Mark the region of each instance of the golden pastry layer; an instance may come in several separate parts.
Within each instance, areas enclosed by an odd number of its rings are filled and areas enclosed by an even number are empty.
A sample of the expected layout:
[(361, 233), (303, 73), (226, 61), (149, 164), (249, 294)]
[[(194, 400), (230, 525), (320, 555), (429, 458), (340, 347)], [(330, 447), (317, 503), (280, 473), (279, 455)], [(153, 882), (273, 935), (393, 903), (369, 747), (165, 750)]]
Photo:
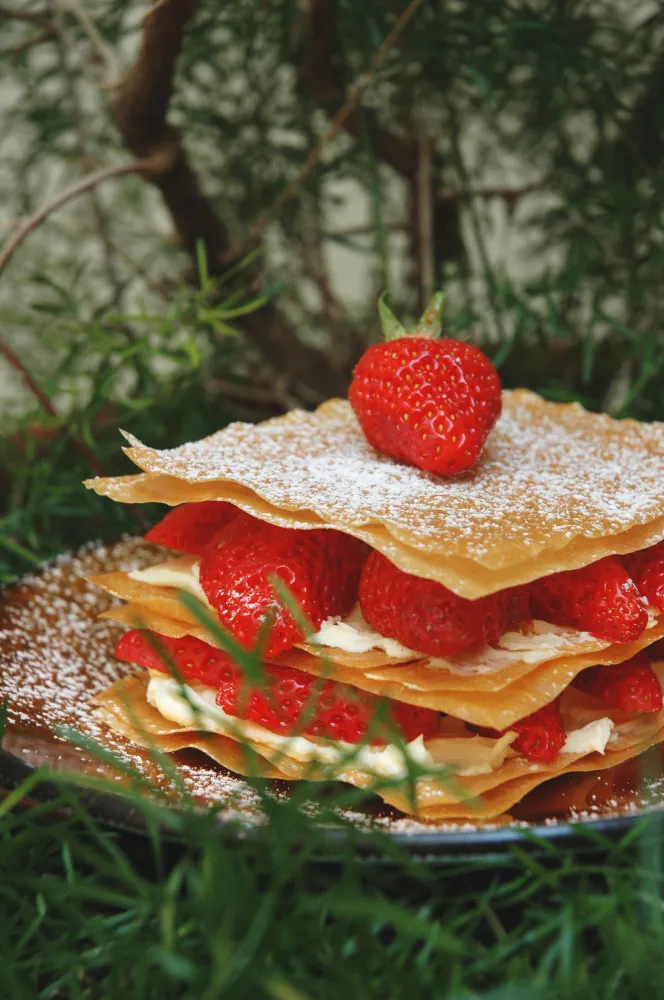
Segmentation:
[[(273, 662), (343, 682), (362, 690), (399, 701), (440, 711), (474, 725), (502, 730), (554, 700), (581, 671), (591, 666), (623, 662), (664, 635), (664, 620), (660, 622), (634, 643), (613, 645), (596, 652), (560, 658), (533, 668), (526, 664), (527, 672), (497, 691), (470, 688), (470, 677), (462, 688), (436, 687), (438, 668), (427, 670), (426, 660), (366, 671), (341, 666), (334, 658), (334, 650), (326, 650), (323, 657), (310, 655), (301, 650), (293, 649), (281, 654)], [(133, 628), (144, 628), (171, 638), (192, 635), (212, 645), (219, 645), (205, 628), (162, 616), (153, 610), (135, 604), (109, 609), (101, 616)]]
[[(545, 781), (560, 774), (611, 768), (664, 739), (664, 712), (629, 717), (626, 713), (613, 712), (615, 737), (603, 753), (562, 753), (551, 765), (536, 764), (518, 756), (507, 756), (496, 770), (468, 776), (446, 776), (417, 779), (414, 799), (411, 790), (398, 783), (376, 782), (375, 776), (347, 763), (334, 772), (337, 778), (359, 787), (372, 787), (389, 804), (426, 820), (436, 821), (451, 819), (487, 820), (506, 812), (527, 793)], [(273, 748), (252, 740), (248, 748), (228, 737), (207, 734), (171, 723), (149, 705), (146, 696), (147, 676), (142, 674), (119, 681), (96, 698), (102, 719), (113, 729), (141, 744), (169, 752), (192, 746), (200, 749), (221, 764), (241, 774), (258, 774), (274, 777), (322, 779), (330, 776), (330, 772), (299, 761), (285, 749), (276, 754)], [(605, 710), (598, 710), (581, 692), (571, 691), (563, 697), (562, 712), (568, 726), (580, 727), (605, 715)], [(436, 761), (437, 743), (446, 744), (440, 751), (444, 759), (449, 752), (450, 740), (432, 739), (424, 743)], [(483, 737), (468, 737), (466, 742), (481, 741)]]
[(123, 503), (155, 500), (172, 504), (209, 499), (228, 500), (258, 517), (291, 528), (333, 527), (366, 540), (403, 570), (441, 582), (460, 595), (474, 598), (557, 571), (581, 567), (607, 554), (634, 551), (664, 538), (664, 425), (622, 421), (590, 413), (575, 404), (552, 404), (525, 390), (504, 393), (504, 409), (476, 469), (445, 480), (380, 455), (368, 445), (347, 402), (339, 400), (328, 401), (314, 413), (295, 411), (258, 425), (234, 424), (204, 440), (163, 451), (150, 449), (131, 437), (127, 454), (144, 473), (138, 476), (89, 480), (86, 486)]

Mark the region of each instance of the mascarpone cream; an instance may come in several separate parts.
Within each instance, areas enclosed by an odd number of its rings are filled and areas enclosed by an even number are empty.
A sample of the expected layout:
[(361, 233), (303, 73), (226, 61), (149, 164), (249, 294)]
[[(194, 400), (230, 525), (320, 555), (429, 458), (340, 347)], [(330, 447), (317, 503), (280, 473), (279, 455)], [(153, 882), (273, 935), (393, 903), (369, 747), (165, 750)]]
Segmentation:
[(579, 729), (567, 733), (567, 739), (561, 751), (563, 753), (585, 753), (597, 752), (604, 754), (606, 746), (610, 739), (614, 724), (610, 718), (605, 717), (589, 723)]
[(132, 571), (128, 574), (131, 579), (161, 587), (167, 587), (176, 588), (190, 593), (206, 606), (212, 610), (204, 591), (200, 584), (200, 562), (185, 558), (170, 560), (145, 569)]
[[(407, 776), (408, 768), (401, 748), (392, 743), (380, 748), (369, 746), (356, 747), (349, 743), (341, 742), (331, 745), (319, 745), (301, 736), (286, 737), (272, 732), (254, 723), (228, 715), (215, 702), (216, 691), (211, 687), (182, 685), (175, 678), (153, 675), (148, 684), (147, 699), (164, 717), (184, 727), (247, 739), (305, 763), (318, 762), (332, 766), (345, 763), (352, 755), (352, 765), (384, 778), (399, 778)], [(424, 768), (434, 768), (434, 761), (421, 736), (404, 746), (408, 759)]]

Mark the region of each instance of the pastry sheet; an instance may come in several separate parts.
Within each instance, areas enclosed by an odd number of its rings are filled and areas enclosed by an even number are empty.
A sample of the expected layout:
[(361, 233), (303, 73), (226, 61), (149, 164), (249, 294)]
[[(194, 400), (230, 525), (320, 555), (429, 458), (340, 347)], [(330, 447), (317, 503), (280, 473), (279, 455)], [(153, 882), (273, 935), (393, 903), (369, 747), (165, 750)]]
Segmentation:
[[(591, 666), (622, 662), (664, 636), (664, 619), (660, 619), (635, 642), (626, 644), (602, 645), (598, 650), (555, 658), (542, 664), (524, 664), (504, 670), (512, 679), (497, 690), (487, 688), (485, 675), (477, 674), (460, 677), (428, 660), (392, 664), (364, 670), (346, 666), (335, 658), (333, 649), (314, 655), (301, 649), (291, 649), (273, 661), (313, 674), (332, 678), (377, 695), (416, 705), (435, 709), (475, 725), (502, 730), (554, 700), (582, 670)], [(201, 625), (176, 620), (145, 605), (128, 604), (108, 610), (101, 616), (130, 627), (145, 628), (172, 638), (192, 635), (212, 645), (218, 645), (213, 636)]]
[[(387, 783), (350, 764), (340, 767), (334, 776), (353, 785), (375, 791), (387, 802), (406, 813), (433, 821), (453, 819), (488, 820), (505, 813), (529, 791), (559, 774), (607, 769), (631, 758), (664, 739), (664, 711), (656, 714), (616, 719), (618, 738), (608, 746), (605, 754), (562, 754), (550, 765), (535, 764), (517, 756), (508, 757), (498, 769), (489, 773), (451, 779), (434, 777), (418, 779), (414, 798), (410, 789), (402, 784)], [(251, 740), (251, 751), (234, 752), (228, 744), (236, 743), (233, 739), (213, 735), (207, 736), (163, 719), (146, 701), (147, 673), (142, 673), (118, 682), (96, 697), (102, 719), (112, 728), (136, 742), (169, 752), (191, 746), (198, 748), (223, 765), (242, 774), (257, 773), (288, 778), (292, 780), (322, 778), (325, 774), (283, 752), (277, 753), (270, 747)], [(574, 691), (569, 707), (563, 708), (579, 725), (599, 717), (603, 713), (592, 706), (592, 701)]]
[(490, 437), (478, 467), (457, 477), (436, 477), (378, 454), (367, 444), (348, 402), (331, 399), (312, 414), (297, 410), (259, 425), (234, 424), (204, 440), (163, 451), (148, 448), (132, 437), (126, 454), (145, 472), (143, 476), (90, 480), (86, 485), (103, 495), (126, 502), (157, 500), (172, 504), (205, 499), (226, 499), (266, 520), (294, 527), (333, 527), (366, 540), (407, 572), (438, 580), (463, 596), (474, 598), (560, 570), (579, 567), (612, 552), (629, 552), (664, 538), (664, 427), (589, 413), (575, 404), (553, 404), (523, 389), (504, 393), (504, 411)]

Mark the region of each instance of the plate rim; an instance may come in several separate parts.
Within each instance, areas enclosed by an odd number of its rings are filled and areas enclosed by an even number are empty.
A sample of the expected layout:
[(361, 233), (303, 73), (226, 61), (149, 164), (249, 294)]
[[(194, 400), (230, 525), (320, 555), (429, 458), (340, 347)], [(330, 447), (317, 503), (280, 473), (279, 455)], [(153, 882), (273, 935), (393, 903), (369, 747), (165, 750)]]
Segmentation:
[[(407, 851), (413, 858), (459, 862), (465, 856), (469, 858), (492, 854), (503, 859), (512, 846), (542, 851), (546, 850), (541, 841), (560, 843), (576, 847), (597, 848), (598, 844), (587, 830), (611, 837), (619, 836), (655, 814), (664, 814), (664, 805), (647, 812), (552, 823), (531, 823), (519, 826), (508, 824), (497, 828), (453, 831), (431, 828), (431, 832), (411, 832), (382, 830), (369, 824), (366, 829), (357, 832), (378, 833)], [(140, 819), (140, 810), (130, 805), (125, 797), (112, 791), (91, 790), (74, 781), (74, 787), (95, 818), (118, 831), (148, 836), (148, 829)], [(264, 829), (263, 825), (234, 820), (224, 820), (221, 816), (218, 820), (219, 831), (231, 843), (254, 843), (259, 847)], [(39, 769), (0, 746), (0, 775), (9, 779), (15, 787)], [(343, 827), (323, 826), (321, 831), (323, 846), (339, 850), (347, 842), (348, 834)], [(54, 786), (46, 778), (31, 789), (31, 794), (40, 799), (54, 798)], [(359, 852), (367, 859), (376, 860), (377, 845), (372, 843)], [(173, 843), (182, 843), (181, 839), (164, 827), (163, 832)]]

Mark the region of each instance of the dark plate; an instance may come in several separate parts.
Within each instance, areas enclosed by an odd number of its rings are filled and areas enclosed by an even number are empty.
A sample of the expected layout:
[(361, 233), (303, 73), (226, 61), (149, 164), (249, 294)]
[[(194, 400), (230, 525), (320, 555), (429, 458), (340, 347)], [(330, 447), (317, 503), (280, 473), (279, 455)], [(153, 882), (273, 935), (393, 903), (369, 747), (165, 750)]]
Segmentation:
[[(154, 561), (155, 550), (138, 539), (128, 539), (107, 547), (96, 544), (59, 559), (0, 594), (0, 693), (9, 695), (9, 711), (0, 763), (0, 776), (13, 784), (41, 765), (76, 775), (103, 776), (121, 783), (124, 779), (113, 768), (62, 738), (61, 728), (73, 729), (116, 753), (159, 787), (166, 789), (168, 781), (144, 749), (109, 731), (91, 710), (90, 699), (129, 669), (112, 658), (112, 649), (120, 627), (96, 616), (111, 604), (108, 597), (83, 578), (113, 568), (128, 569)], [(664, 805), (664, 757), (658, 748), (638, 759), (600, 773), (561, 776), (531, 792), (512, 812), (512, 823), (490, 826), (422, 824), (401, 815), (372, 796), (344, 817), (363, 829), (381, 829), (415, 855), (442, 859), (468, 854), (500, 852), (517, 842), (533, 844), (535, 838), (573, 844), (589, 843), (585, 831), (619, 836), (642, 815)], [(180, 774), (192, 795), (201, 805), (224, 802), (219, 829), (230, 836), (261, 839), (259, 799), (243, 779), (218, 766), (198, 751), (186, 750), (175, 755)], [(81, 789), (92, 811), (102, 820), (124, 830), (141, 831), (142, 815), (124, 796)], [(332, 854), (346, 835), (344, 829), (325, 826), (325, 840)], [(288, 795), (287, 783), (273, 782), (275, 795)], [(52, 794), (52, 786), (45, 782), (36, 794)]]

